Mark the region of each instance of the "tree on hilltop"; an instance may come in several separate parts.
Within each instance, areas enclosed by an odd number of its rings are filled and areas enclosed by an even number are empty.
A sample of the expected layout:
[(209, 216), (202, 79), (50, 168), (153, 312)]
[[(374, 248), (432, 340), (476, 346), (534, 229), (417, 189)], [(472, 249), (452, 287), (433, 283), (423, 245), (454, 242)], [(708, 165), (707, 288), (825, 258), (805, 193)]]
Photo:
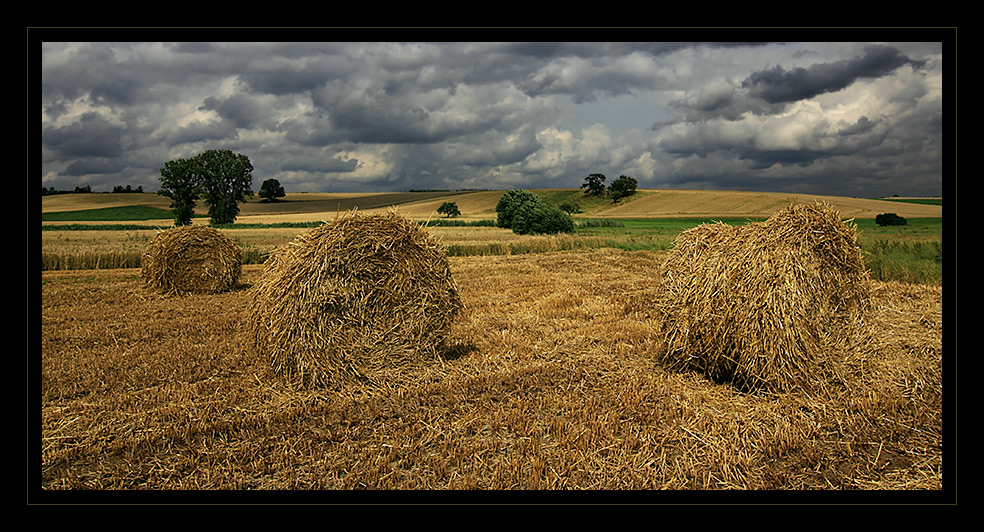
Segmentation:
[(636, 179), (632, 177), (621, 175), (618, 179), (614, 180), (608, 188), (609, 197), (616, 203), (623, 198), (635, 194), (638, 183)]
[(605, 193), (606, 188), (604, 183), (607, 178), (603, 174), (597, 173), (593, 173), (585, 178), (585, 182), (580, 188), (585, 189), (585, 195), (601, 195)]

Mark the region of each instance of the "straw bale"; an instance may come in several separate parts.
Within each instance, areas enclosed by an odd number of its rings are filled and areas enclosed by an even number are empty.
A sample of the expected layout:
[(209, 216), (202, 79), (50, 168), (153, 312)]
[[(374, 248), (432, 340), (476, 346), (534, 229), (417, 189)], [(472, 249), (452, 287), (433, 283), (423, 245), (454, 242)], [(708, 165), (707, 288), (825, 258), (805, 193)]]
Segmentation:
[(229, 290), (238, 282), (242, 268), (242, 254), (240, 248), (230, 239), (214, 228), (203, 226), (182, 226), (159, 232), (151, 241), (141, 259), (141, 275), (148, 287), (155, 292), (172, 295), (197, 294), (212, 294)]
[(372, 215), (345, 214), (307, 233), (275, 251), (266, 262), (260, 278), (251, 289), (251, 337), (257, 353), (270, 359), (272, 367), (290, 382), (305, 387), (332, 387), (348, 382), (375, 383), (384, 376), (421, 363), (438, 353), (449, 333), (453, 321), (462, 305), (442, 246), (415, 222), (394, 212)]
[(717, 382), (730, 383), (743, 390), (790, 391), (794, 389), (811, 389), (831, 376), (840, 360), (868, 339), (865, 316), (869, 305), (870, 279), (858, 246), (855, 225), (843, 221), (826, 203), (796, 204), (778, 212), (765, 221), (735, 227), (720, 223), (702, 225), (681, 233), (659, 274), (661, 287), (655, 300), (663, 347), (658, 357), (667, 368), (702, 371)]

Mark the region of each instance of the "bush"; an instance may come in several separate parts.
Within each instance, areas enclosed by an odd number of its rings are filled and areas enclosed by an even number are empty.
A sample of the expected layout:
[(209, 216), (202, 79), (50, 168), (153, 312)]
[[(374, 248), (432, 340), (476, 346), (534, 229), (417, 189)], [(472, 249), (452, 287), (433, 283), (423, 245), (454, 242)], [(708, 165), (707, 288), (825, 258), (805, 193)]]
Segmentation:
[(498, 202), (496, 208), (498, 226), (504, 228), (512, 228), (513, 219), (517, 211), (524, 203), (541, 201), (539, 197), (529, 191), (517, 189), (512, 189), (505, 192)]
[(893, 226), (906, 225), (907, 223), (906, 219), (894, 213), (885, 213), (881, 214), (878, 214), (875, 219), (876, 223), (880, 226)]
[(513, 220), (512, 229), (516, 234), (543, 234), (570, 233), (574, 232), (573, 219), (559, 208), (541, 201), (523, 203), (517, 211)]
[(536, 195), (528, 191), (516, 189), (505, 192), (497, 205), (498, 225), (505, 228), (511, 228), (516, 234), (541, 234), (570, 233), (574, 232), (574, 223), (569, 215), (556, 206), (546, 203)]

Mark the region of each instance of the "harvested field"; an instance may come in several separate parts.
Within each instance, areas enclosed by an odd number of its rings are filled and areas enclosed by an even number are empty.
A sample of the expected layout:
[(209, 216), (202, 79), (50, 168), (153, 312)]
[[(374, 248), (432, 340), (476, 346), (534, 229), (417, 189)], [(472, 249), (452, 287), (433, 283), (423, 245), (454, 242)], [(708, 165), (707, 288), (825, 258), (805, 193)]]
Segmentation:
[[(248, 348), (249, 288), (260, 280), (262, 266), (243, 266), (242, 289), (211, 295), (159, 298), (145, 291), (137, 270), (42, 271), (40, 386), (40, 486), (47, 490), (469, 490), (758, 490), (767, 502), (779, 490), (822, 490), (843, 494), (855, 490), (918, 491), (931, 503), (946, 493), (944, 481), (942, 287), (874, 281), (870, 290), (871, 321), (878, 332), (870, 349), (849, 362), (838, 394), (741, 391), (693, 371), (666, 370), (655, 361), (661, 340), (650, 305), (664, 254), (601, 250), (448, 259), (464, 308), (450, 331), (450, 346), (435, 363), (419, 366), (394, 386), (371, 389), (353, 383), (331, 390), (288, 387), (265, 359)], [(597, 502), (624, 500), (625, 494), (593, 492), (584, 498), (572, 493), (550, 501)], [(627, 502), (666, 502), (662, 496), (632, 494)], [(489, 502), (487, 494), (458, 494), (468, 502)], [(526, 492), (508, 500), (524, 503), (540, 500)], [(193, 492), (177, 492), (173, 495), (195, 500)], [(402, 492), (387, 501), (407, 502)], [(806, 492), (787, 492), (782, 502)], [(803, 500), (816, 503), (816, 491)]]

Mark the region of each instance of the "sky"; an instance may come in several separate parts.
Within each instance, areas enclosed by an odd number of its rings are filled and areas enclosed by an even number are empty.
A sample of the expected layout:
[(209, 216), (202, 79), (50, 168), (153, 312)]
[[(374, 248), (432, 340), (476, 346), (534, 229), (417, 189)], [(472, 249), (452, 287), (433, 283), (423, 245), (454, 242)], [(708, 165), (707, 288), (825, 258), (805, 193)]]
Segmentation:
[[(244, 153), (253, 165), (253, 192), (267, 179), (275, 179), (289, 192), (384, 192), (429, 189), (579, 188), (591, 173), (636, 177), (640, 188), (743, 190), (855, 196), (938, 196), (954, 182), (953, 145), (944, 152), (944, 133), (956, 132), (955, 121), (944, 128), (943, 43), (939, 32), (906, 32), (903, 41), (765, 42), (754, 32), (724, 35), (729, 42), (706, 40), (664, 42), (639, 40), (662, 36), (656, 31), (599, 32), (601, 37), (631, 38), (642, 42), (575, 40), (594, 35), (589, 31), (549, 33), (550, 43), (536, 32), (399, 33), (400, 41), (386, 40), (386, 32), (345, 33), (345, 42), (267, 40), (268, 35), (232, 34), (236, 41), (202, 42), (207, 33), (176, 33), (177, 42), (110, 42), (114, 36), (48, 33), (28, 54), (36, 73), (30, 95), (41, 102), (40, 174), (43, 187), (64, 190), (88, 186), (96, 193), (127, 185), (157, 192), (163, 163), (214, 149)], [(891, 32), (875, 32), (870, 37), (897, 37)]]

